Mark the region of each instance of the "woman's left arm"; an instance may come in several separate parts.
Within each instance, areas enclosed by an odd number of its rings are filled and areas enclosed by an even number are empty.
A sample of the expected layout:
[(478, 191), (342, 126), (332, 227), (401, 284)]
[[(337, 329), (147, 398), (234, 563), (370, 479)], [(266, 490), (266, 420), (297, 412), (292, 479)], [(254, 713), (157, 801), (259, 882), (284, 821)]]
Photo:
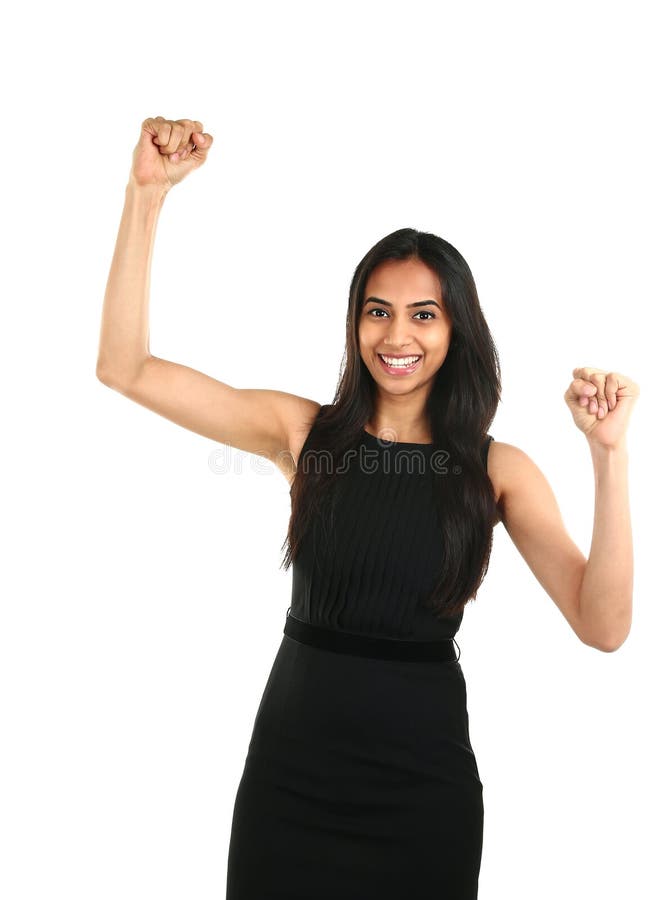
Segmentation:
[(595, 476), (595, 514), (591, 549), (587, 560), (566, 530), (555, 496), (544, 474), (529, 456), (518, 447), (495, 440), (489, 449), (488, 472), (499, 495), (500, 518), (512, 540), (537, 579), (558, 607), (574, 631), (585, 644), (606, 652), (617, 650), (628, 636), (631, 627), (633, 566), (625, 435), (631, 409), (639, 394), (638, 385), (620, 374), (589, 368), (574, 370), (574, 378), (564, 396), (577, 425), (585, 434), (592, 454)]
[(618, 649), (630, 633), (632, 618), (633, 575), (633, 548), (628, 483), (628, 458), (626, 435), (630, 415), (640, 392), (638, 384), (620, 373), (585, 367), (573, 369), (574, 379), (565, 393), (564, 398), (579, 429), (584, 432), (590, 448), (594, 468), (595, 490), (594, 525), (590, 552), (580, 589), (579, 606), (581, 622), (587, 632), (599, 634), (603, 645), (612, 650)]

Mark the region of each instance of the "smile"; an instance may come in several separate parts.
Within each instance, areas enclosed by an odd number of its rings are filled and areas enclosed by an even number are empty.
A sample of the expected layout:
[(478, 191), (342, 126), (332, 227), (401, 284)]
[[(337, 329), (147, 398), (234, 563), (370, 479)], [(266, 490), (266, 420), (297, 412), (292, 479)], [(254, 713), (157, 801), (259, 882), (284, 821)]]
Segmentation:
[(421, 363), (422, 356), (414, 355), (403, 357), (394, 357), (377, 354), (381, 362), (381, 367), (386, 373), (396, 375), (405, 375), (413, 373)]

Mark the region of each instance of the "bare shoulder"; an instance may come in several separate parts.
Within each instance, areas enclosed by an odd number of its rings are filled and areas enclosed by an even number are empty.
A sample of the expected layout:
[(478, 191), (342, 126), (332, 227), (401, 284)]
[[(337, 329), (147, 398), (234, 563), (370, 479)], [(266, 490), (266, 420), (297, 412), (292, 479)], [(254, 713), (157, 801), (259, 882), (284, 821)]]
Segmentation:
[(528, 455), (518, 447), (495, 439), (490, 442), (488, 453), (487, 470), (494, 489), (499, 515), (499, 521), (503, 520), (505, 496), (513, 483), (526, 472), (534, 464)]
[(534, 460), (522, 449), (512, 444), (500, 441), (494, 440), (490, 444), (488, 456), (488, 473), (494, 487), (500, 516), (503, 522), (511, 500), (521, 494), (530, 493), (535, 494), (545, 488), (547, 484), (544, 474)]

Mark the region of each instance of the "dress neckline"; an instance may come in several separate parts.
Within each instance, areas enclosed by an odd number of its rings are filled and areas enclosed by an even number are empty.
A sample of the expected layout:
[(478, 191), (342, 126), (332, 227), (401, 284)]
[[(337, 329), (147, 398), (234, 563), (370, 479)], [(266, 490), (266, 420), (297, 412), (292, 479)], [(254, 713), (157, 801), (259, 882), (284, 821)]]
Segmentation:
[(400, 442), (381, 438), (368, 432), (364, 426), (363, 429), (363, 435), (367, 438), (381, 443), (382, 446), (386, 447), (390, 446), (397, 447), (433, 447), (435, 443), (431, 442), (427, 443), (423, 442)]

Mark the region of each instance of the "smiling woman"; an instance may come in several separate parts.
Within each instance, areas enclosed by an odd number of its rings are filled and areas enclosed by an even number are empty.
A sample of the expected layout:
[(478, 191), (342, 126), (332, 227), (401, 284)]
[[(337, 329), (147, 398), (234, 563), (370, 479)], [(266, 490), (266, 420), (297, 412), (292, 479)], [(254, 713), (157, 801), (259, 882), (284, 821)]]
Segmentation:
[[(355, 445), (363, 428), (379, 437), (405, 443), (431, 443), (448, 458), (457, 477), (433, 477), (431, 489), (438, 515), (435, 526), (441, 547), (440, 572), (431, 594), (420, 601), (440, 617), (459, 615), (468, 601), (474, 599), (488, 565), (494, 523), (499, 520), (498, 491), (479, 461), (501, 392), (497, 351), (481, 309), (472, 273), (458, 250), (438, 236), (405, 228), (385, 237), (372, 248), (356, 268), (350, 288), (347, 321), (345, 364), (333, 404), (321, 408), (311, 424), (310, 445), (331, 455), (334, 467)], [(291, 489), (293, 503), (284, 566), (292, 564), (311, 519), (331, 507), (335, 478), (331, 469), (308, 476), (298, 468)]]
[(235, 802), (230, 838), (227, 900), (382, 898), (386, 900), (476, 899), (483, 841), (483, 787), (469, 733), (466, 683), (455, 635), (487, 572), (495, 523), (502, 521), (529, 567), (584, 642), (607, 651), (619, 646), (629, 628), (631, 604), (631, 539), (625, 477), (624, 431), (638, 388), (621, 374), (578, 368), (564, 399), (592, 449), (597, 489), (593, 545), (588, 563), (565, 531), (553, 493), (539, 468), (518, 448), (494, 440), (488, 432), (501, 396), (499, 361), (468, 264), (453, 245), (433, 234), (406, 227), (388, 235), (371, 248), (355, 269), (348, 297), (345, 361), (331, 405), (275, 390), (240, 389), (150, 353), (148, 322), (149, 267), (158, 214), (169, 190), (205, 161), (211, 138), (196, 120), (145, 119), (135, 154), (104, 304), (97, 373), (100, 380), (130, 399), (202, 435), (272, 459), (290, 482), (291, 509), (283, 565), (293, 567), (292, 597), (280, 645), (258, 709)]

